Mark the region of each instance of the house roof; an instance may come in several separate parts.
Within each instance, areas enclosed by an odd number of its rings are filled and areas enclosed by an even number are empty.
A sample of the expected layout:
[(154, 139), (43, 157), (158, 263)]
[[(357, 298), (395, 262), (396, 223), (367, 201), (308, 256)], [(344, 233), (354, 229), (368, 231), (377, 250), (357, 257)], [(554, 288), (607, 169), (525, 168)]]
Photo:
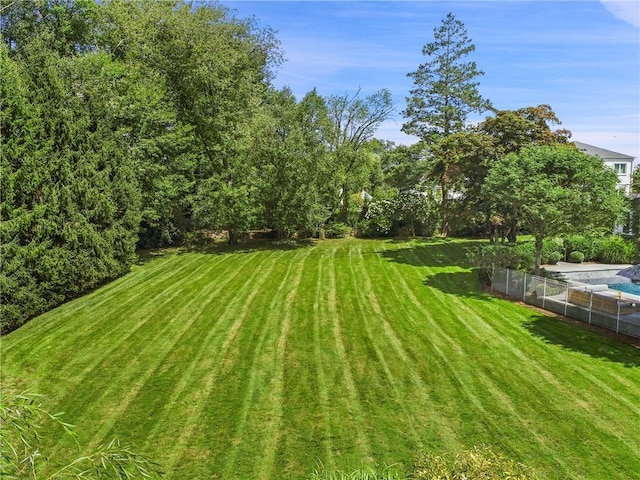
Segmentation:
[(605, 149), (580, 142), (575, 141), (574, 143), (579, 150), (589, 155), (596, 156), (604, 160), (614, 160), (629, 161), (633, 161), (634, 157), (624, 154)]

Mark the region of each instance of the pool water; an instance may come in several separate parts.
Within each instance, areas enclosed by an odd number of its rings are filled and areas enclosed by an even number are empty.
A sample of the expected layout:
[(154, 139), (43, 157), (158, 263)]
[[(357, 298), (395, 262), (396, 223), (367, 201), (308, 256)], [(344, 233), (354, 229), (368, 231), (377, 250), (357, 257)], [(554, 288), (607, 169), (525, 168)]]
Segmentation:
[(628, 283), (623, 283), (619, 284), (609, 284), (609, 288), (631, 294), (638, 295), (640, 296), (640, 284)]

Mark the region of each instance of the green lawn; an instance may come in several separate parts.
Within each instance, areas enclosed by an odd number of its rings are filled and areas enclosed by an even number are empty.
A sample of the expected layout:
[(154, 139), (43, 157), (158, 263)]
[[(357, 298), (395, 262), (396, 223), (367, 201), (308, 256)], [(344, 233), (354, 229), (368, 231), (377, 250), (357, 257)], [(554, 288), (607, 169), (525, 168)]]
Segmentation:
[[(166, 254), (135, 267), (130, 274), (38, 318), (2, 339), (2, 386), (49, 395), (52, 411), (65, 411), (64, 419), (77, 426), (80, 444), (91, 448), (116, 436), (163, 464), (169, 478), (277, 479), (304, 477), (319, 464), (344, 469), (368, 463), (409, 465), (419, 444), (438, 454), (484, 444), (534, 468), (542, 479), (640, 479), (640, 350), (482, 293), (476, 274), (463, 264), (470, 242), (437, 240), (404, 242), (345, 239), (294, 248), (219, 249), (209, 253)], [(73, 455), (73, 444), (59, 440), (49, 447), (59, 455)]]

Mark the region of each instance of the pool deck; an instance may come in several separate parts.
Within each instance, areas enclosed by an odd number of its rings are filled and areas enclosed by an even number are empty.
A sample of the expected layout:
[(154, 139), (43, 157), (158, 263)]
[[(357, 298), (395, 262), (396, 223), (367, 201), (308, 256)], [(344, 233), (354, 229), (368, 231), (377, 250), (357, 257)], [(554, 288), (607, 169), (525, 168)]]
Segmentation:
[(570, 273), (603, 272), (621, 272), (621, 271), (634, 266), (630, 264), (618, 264), (586, 263), (579, 263), (559, 262), (555, 265), (543, 265), (544, 269), (550, 272), (556, 272), (561, 274)]
[[(631, 283), (637, 280), (638, 272), (634, 269), (634, 265), (626, 264), (616, 264), (584, 263), (578, 264), (566, 262), (558, 262), (558, 265), (545, 265), (543, 266), (548, 272), (555, 273), (564, 280), (574, 285), (584, 285), (587, 289), (591, 286), (595, 287), (598, 285), (606, 288), (609, 285), (627, 283)], [(598, 293), (602, 295), (606, 295), (622, 297), (634, 301), (640, 302), (640, 296), (632, 293), (622, 292), (609, 288), (605, 290), (600, 289)]]

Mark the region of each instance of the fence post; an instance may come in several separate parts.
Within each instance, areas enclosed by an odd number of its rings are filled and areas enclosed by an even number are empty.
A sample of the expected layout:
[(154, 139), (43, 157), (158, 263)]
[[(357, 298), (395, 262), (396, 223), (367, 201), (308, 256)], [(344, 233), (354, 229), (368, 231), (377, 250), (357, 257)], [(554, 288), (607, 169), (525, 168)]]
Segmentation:
[(543, 292), (542, 304), (542, 308), (545, 308), (546, 292), (547, 281), (547, 277), (544, 277)]
[(593, 296), (594, 294), (592, 290), (590, 293), (589, 316), (588, 317), (588, 323), (591, 324), (592, 312)]
[(526, 297), (527, 279), (527, 275), (525, 271), (524, 275), (523, 284), (523, 302), (526, 302)]
[(494, 290), (495, 272), (495, 264), (492, 264), (492, 268), (491, 283), (491, 291), (493, 294)]
[(509, 296), (509, 275), (510, 269), (506, 268), (506, 283), (505, 292), (506, 296)]
[(620, 308), (621, 302), (618, 298), (617, 305), (617, 318), (616, 329), (616, 333), (619, 333), (620, 315)]
[(569, 288), (568, 284), (565, 284), (565, 301), (564, 316), (567, 316), (568, 302)]

